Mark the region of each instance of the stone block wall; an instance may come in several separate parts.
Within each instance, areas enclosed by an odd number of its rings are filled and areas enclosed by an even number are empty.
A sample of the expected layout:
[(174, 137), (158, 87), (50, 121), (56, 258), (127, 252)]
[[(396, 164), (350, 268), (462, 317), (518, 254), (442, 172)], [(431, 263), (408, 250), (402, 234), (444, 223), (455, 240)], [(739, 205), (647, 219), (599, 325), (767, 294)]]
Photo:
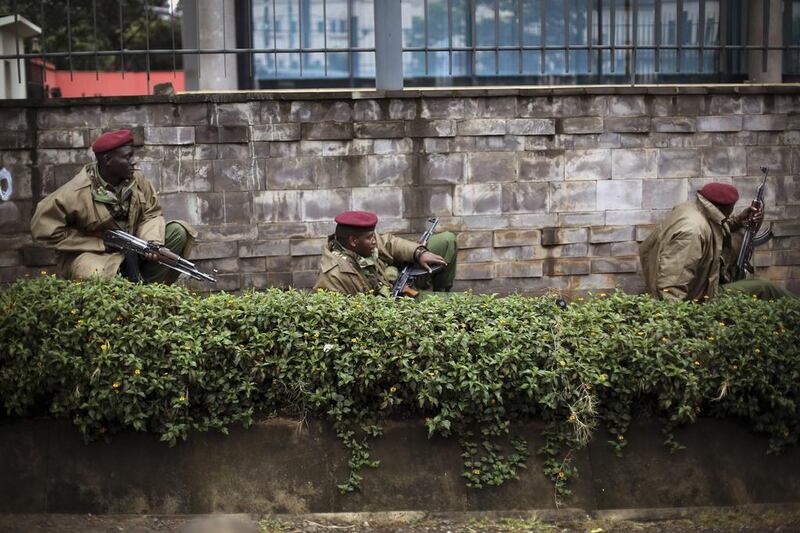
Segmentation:
[(755, 254), (761, 274), (800, 293), (800, 92), (793, 86), (739, 87), (596, 88), (593, 95), (579, 89), (435, 91), (380, 94), (374, 92), (260, 93), (62, 101), (43, 105), (0, 102), (0, 163), (14, 175), (12, 200), (0, 203), (0, 283), (53, 267), (53, 253), (31, 245), (28, 229), (35, 202), (72, 177), (92, 157), (89, 145), (103, 130), (130, 126), (134, 131), (138, 165), (157, 187), (167, 218), (182, 218), (197, 226), (201, 237), (192, 257), (202, 269), (218, 269), (220, 290), (281, 286), (311, 287), (324, 238), (333, 229), (332, 216), (346, 209), (372, 210), (380, 215), (380, 230), (415, 238), (431, 215), (441, 217), (441, 229), (457, 232), (460, 249), (457, 290), (539, 293), (551, 289), (572, 293), (619, 288), (635, 292), (643, 289), (637, 245), (671, 209), (709, 181), (726, 181), (740, 188), (743, 207), (754, 195), (762, 165), (770, 168), (766, 197), (766, 220), (775, 222), (775, 239)]

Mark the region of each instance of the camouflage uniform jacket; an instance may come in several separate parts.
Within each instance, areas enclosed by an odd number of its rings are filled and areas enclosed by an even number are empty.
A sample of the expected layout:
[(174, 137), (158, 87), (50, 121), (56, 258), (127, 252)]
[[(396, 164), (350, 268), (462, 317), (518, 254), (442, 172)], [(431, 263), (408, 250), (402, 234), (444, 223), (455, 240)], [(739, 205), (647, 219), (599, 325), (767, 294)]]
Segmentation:
[(341, 246), (332, 234), (324, 246), (318, 276), (313, 288), (330, 290), (352, 295), (364, 292), (388, 295), (397, 272), (391, 274), (392, 263), (413, 263), (416, 250), (420, 247), (417, 243), (389, 235), (376, 234), (377, 247), (372, 257), (363, 258)]

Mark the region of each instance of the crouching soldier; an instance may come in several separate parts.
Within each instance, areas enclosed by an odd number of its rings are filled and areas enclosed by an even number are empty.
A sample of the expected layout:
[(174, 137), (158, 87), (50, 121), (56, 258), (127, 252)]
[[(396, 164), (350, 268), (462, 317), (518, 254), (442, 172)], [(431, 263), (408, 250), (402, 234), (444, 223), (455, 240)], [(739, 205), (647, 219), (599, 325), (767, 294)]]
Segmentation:
[(314, 287), (348, 294), (371, 293), (389, 296), (394, 282), (398, 279), (400, 269), (407, 264), (416, 264), (430, 272), (439, 266), (436, 271), (415, 280), (415, 289), (431, 289), (435, 291), (450, 291), (455, 277), (457, 248), (455, 237), (450, 231), (432, 235), (426, 246), (390, 235), (375, 233), (378, 218), (374, 213), (359, 211), (343, 212), (335, 217), (336, 226), (335, 233), (329, 237), (323, 249), (319, 273)]
[(115, 252), (108, 249), (102, 237), (103, 230), (119, 229), (146, 240), (162, 244), (174, 253), (182, 256), (186, 254), (196, 234), (193, 228), (184, 222), (165, 222), (154, 187), (135, 166), (132, 134), (128, 129), (104, 133), (91, 145), (97, 161), (85, 166), (75, 177), (42, 200), (38, 205), (31, 222), (31, 231), (35, 243), (56, 249), (60, 274), (69, 279), (80, 279), (95, 276), (110, 278), (119, 273), (132, 281), (173, 283), (180, 274), (158, 263), (155, 253), (142, 257), (133, 252)]

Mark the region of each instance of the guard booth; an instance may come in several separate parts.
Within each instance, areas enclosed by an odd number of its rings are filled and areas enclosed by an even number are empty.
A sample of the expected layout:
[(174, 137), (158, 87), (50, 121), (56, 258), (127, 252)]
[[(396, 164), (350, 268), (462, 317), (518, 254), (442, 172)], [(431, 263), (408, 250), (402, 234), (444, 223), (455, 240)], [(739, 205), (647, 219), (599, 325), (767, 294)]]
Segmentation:
[[(0, 18), (0, 55), (18, 55), (25, 53), (24, 44), (24, 39), (41, 34), (41, 29), (20, 15), (7, 15)], [(27, 82), (25, 59), (1, 59), (0, 64), (0, 99), (23, 99), (28, 96), (26, 88)]]

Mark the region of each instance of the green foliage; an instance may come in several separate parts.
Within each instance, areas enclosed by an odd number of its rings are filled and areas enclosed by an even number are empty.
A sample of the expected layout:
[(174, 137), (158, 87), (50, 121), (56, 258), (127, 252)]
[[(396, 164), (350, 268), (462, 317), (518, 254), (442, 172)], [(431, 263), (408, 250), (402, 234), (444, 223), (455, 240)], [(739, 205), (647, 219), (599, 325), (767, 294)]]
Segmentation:
[(800, 432), (800, 300), (764, 301), (728, 295), (705, 303), (671, 303), (620, 293), (596, 295), (562, 310), (549, 298), (456, 295), (417, 302), (367, 296), (347, 297), (336, 293), (272, 290), (235, 296), (224, 293), (201, 297), (178, 287), (132, 285), (122, 280), (71, 282), (45, 277), (16, 282), (0, 291), (0, 400), (7, 414), (18, 415), (47, 412), (54, 417), (70, 417), (87, 438), (106, 437), (122, 429), (153, 432), (169, 444), (186, 438), (190, 431), (225, 430), (233, 424), (249, 424), (255, 412), (329, 419), (351, 454), (351, 476), (339, 487), (345, 492), (359, 488), (362, 468), (379, 466), (369, 455), (369, 440), (380, 436), (382, 422), (389, 417), (422, 417), (431, 435), (456, 436), (462, 445), (466, 483), (475, 487), (498, 485), (516, 476), (528, 457), (527, 444), (512, 430), (524, 420), (543, 420), (545, 471), (561, 496), (569, 494), (568, 481), (576, 472), (570, 455), (588, 442), (599, 423), (608, 429), (611, 444), (621, 453), (632, 416), (643, 408), (662, 420), (667, 443), (677, 448), (672, 429), (694, 421), (699, 415), (740, 419), (771, 438), (771, 451), (796, 443)]

